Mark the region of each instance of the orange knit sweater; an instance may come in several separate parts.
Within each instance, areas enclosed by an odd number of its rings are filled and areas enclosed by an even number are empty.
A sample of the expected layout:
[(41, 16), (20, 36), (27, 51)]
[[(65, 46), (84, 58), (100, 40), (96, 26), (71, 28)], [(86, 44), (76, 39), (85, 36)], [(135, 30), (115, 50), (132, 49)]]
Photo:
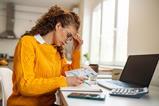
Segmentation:
[(55, 99), (54, 95), (56, 91), (59, 87), (67, 86), (67, 83), (63, 72), (71, 69), (79, 68), (80, 66), (80, 51), (73, 51), (72, 58), (72, 64), (68, 64), (66, 63), (66, 59), (61, 59), (59, 54), (56, 49), (51, 45), (44, 43), (45, 44), (41, 44), (33, 37), (35, 36), (23, 36), (25, 37), (21, 38), (16, 47), (14, 58), (13, 77), (13, 91), (12, 95), (8, 98), (7, 105), (10, 106), (50, 106), (54, 103)]

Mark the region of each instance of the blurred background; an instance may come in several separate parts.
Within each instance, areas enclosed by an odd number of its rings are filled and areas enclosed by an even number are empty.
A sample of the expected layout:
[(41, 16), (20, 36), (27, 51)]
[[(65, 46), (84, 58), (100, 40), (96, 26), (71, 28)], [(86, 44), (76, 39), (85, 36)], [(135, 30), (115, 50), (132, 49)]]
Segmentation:
[[(159, 53), (159, 0), (0, 0), (0, 58), (7, 59), (9, 66), (12, 70), (12, 63), (14, 56), (13, 57), (16, 44), (22, 34), (26, 31), (31, 29), (36, 23), (37, 19), (39, 19), (41, 15), (48, 11), (49, 7), (54, 5), (58, 5), (66, 9), (74, 12), (80, 16), (81, 22), (81, 27), (79, 32), (82, 37), (84, 41), (81, 51), (81, 64), (84, 65), (94, 64), (98, 64), (100, 69), (107, 70), (111, 68), (118, 68), (122, 69), (125, 64), (128, 55), (135, 54), (150, 54)], [(66, 46), (66, 57), (71, 61), (71, 55), (72, 45), (71, 43)], [(158, 85), (159, 79), (159, 69), (156, 70), (154, 84)]]

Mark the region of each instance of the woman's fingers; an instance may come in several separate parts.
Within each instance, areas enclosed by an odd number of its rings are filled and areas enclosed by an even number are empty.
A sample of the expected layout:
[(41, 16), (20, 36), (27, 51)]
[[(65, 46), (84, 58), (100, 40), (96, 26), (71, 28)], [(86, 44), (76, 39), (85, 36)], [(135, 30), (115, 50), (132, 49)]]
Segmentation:
[(77, 77), (82, 81), (83, 81), (87, 79), (84, 77)]
[(84, 81), (85, 80), (87, 79), (83, 77), (77, 77), (78, 81), (77, 79), (77, 83), (76, 86), (82, 84)]
[(82, 39), (80, 35), (78, 34), (77, 34), (73, 36), (74, 39), (80, 42), (81, 40), (82, 42)]
[(78, 33), (77, 35), (77, 40), (80, 42), (82, 42), (82, 38)]
[(82, 84), (84, 82), (81, 80), (77, 80), (78, 85), (79, 84)]
[(80, 49), (80, 48), (83, 43), (82, 37), (78, 34), (77, 34), (73, 36), (75, 49)]
[(69, 86), (77, 86), (83, 83), (84, 79), (83, 77), (66, 77), (67, 82)]

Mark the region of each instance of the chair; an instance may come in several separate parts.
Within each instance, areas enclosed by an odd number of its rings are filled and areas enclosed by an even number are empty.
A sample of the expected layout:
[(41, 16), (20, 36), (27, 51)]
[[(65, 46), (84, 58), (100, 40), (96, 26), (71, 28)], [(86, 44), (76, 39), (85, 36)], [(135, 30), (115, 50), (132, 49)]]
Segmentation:
[(6, 106), (7, 104), (7, 100), (10, 95), (11, 95), (12, 91), (12, 85), (13, 87), (12, 82), (12, 70), (11, 70), (8, 68), (0, 68), (0, 80), (2, 91), (2, 106)]

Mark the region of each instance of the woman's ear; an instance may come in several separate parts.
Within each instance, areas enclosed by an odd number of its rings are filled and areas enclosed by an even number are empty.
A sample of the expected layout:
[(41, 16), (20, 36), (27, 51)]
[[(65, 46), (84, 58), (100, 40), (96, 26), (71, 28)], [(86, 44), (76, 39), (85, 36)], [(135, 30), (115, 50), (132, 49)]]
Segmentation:
[(62, 27), (61, 23), (59, 22), (58, 22), (55, 27), (56, 30), (60, 30)]

